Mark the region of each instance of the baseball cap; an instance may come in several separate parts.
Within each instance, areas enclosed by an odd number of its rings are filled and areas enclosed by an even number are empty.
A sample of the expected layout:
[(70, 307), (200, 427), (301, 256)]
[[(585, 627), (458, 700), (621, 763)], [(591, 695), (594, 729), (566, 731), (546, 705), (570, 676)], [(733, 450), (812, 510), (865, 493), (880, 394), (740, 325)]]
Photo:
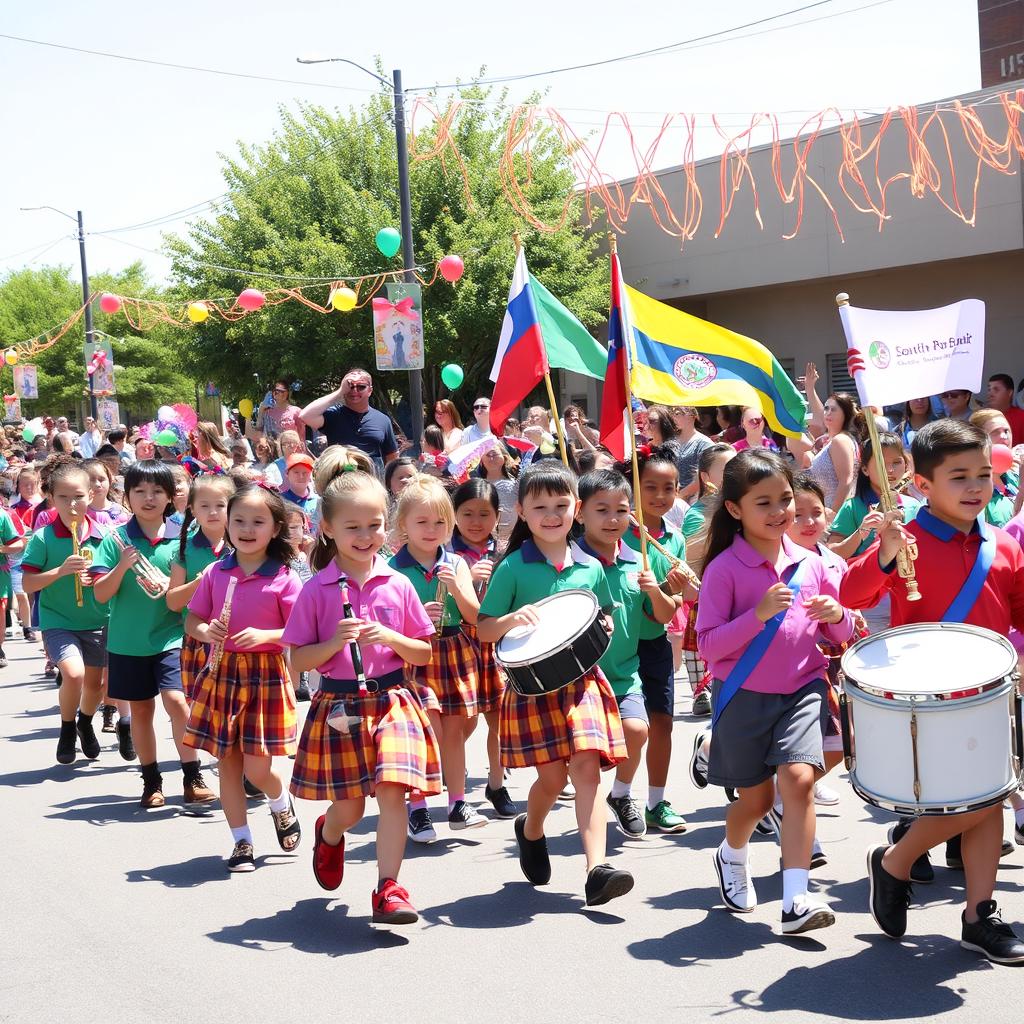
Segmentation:
[(302, 465), (306, 466), (312, 471), (315, 465), (314, 460), (311, 456), (305, 453), (299, 452), (289, 456), (286, 462), (286, 471), (290, 470), (295, 467)]

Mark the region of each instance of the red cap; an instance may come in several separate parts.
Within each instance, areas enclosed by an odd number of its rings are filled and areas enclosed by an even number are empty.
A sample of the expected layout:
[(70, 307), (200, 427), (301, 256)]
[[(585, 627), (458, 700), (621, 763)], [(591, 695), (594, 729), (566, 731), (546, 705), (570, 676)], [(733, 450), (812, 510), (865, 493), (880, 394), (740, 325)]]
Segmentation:
[(286, 465), (286, 472), (297, 466), (303, 465), (308, 467), (312, 471), (315, 465), (314, 460), (310, 455), (301, 452), (294, 453), (287, 458)]

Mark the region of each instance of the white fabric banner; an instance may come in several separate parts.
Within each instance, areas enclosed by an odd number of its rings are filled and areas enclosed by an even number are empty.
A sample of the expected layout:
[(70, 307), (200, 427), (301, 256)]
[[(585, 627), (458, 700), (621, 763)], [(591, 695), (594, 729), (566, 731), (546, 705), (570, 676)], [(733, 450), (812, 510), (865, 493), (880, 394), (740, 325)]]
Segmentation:
[(848, 346), (848, 362), (857, 384), (861, 403), (880, 406), (902, 403), (914, 398), (930, 397), (948, 390), (970, 390), (973, 394), (981, 391), (984, 357), (985, 305), (981, 299), (968, 299), (936, 309), (912, 311), (873, 310), (844, 305), (838, 307)]

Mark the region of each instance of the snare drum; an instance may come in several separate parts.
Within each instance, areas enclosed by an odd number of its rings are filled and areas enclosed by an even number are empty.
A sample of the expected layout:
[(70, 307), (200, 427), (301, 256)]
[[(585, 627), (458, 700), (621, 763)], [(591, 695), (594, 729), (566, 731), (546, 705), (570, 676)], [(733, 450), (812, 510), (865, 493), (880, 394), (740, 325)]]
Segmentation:
[(603, 623), (599, 604), (593, 592), (581, 589), (569, 589), (540, 600), (535, 604), (540, 612), (540, 623), (535, 627), (517, 627), (509, 631), (494, 647), (495, 659), (505, 673), (512, 688), (522, 696), (536, 696), (560, 689), (590, 672), (608, 648), (610, 640)]
[(888, 629), (858, 641), (841, 657), (846, 686), (842, 702), (844, 749), (853, 787), (865, 801), (901, 814), (946, 814), (974, 810), (1000, 802), (1020, 785), (1022, 732), (1020, 699), (1017, 694), (1017, 653), (1007, 639), (987, 629), (961, 624), (925, 623)]

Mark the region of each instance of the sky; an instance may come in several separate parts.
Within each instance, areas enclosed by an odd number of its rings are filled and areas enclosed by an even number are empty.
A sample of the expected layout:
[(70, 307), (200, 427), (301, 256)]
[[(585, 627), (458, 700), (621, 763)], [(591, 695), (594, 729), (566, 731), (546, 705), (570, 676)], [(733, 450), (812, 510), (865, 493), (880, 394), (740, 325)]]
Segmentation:
[[(298, 55), (343, 57), (372, 68), (378, 56), (387, 70), (402, 68), (406, 90), (466, 81), (484, 67), (488, 76), (519, 75), (612, 58), (707, 35), (805, 7), (803, 11), (667, 53), (508, 83), (508, 103), (520, 101), (537, 88), (584, 133), (614, 110), (628, 111), (635, 124), (652, 125), (664, 111), (717, 112), (725, 124), (741, 127), (755, 110), (779, 112), (783, 127), (793, 131), (808, 113), (829, 106), (873, 112), (904, 103), (923, 103), (978, 89), (980, 81), (976, 0), (739, 0), (715, 4), (694, 0), (642, 4), (472, 0), (425, 4), (394, 0), (384, 8), (305, 0), (284, 4), (262, 0), (178, 0), (173, 4), (89, 0), (41, 0), (0, 5), (0, 34), (152, 60), (289, 80), (297, 84), (221, 76), (96, 56), (0, 38), (0, 126), (5, 144), (0, 166), (0, 274), (27, 265), (65, 264), (78, 271), (73, 222), (52, 211), (21, 212), (20, 207), (49, 206), (84, 214), (90, 271), (119, 268), (141, 258), (156, 281), (166, 280), (169, 264), (159, 253), (163, 232), (183, 229), (186, 219), (129, 231), (118, 230), (192, 207), (224, 192), (222, 154), (235, 152), (238, 142), (262, 143), (276, 131), (280, 107), (308, 101), (344, 109), (363, 103), (376, 84), (357, 69), (343, 64), (299, 65)], [(616, 129), (601, 165), (617, 177), (634, 172), (623, 131)], [(705, 156), (715, 149), (708, 116), (698, 141)], [(670, 136), (661, 164), (672, 165)]]

